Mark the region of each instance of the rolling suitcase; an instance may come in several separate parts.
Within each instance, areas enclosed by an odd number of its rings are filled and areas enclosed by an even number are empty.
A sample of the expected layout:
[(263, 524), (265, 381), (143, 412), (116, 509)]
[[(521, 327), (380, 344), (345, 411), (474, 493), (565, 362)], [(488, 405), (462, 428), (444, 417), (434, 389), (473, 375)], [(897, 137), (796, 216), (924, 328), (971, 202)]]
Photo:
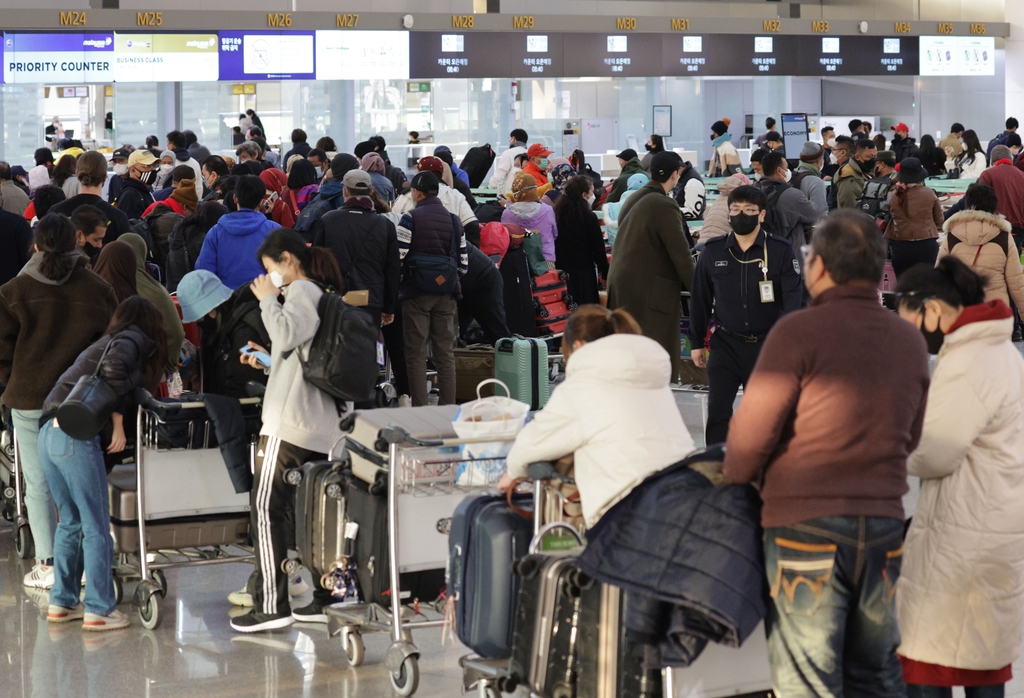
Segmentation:
[(343, 468), (348, 462), (332, 461), (316, 461), (303, 464), (301, 468), (302, 476), (295, 493), (296, 549), (302, 562), (311, 572), (314, 583), (318, 585), (322, 584), (323, 575), (328, 574), (344, 556), (344, 539), (345, 509)]
[(495, 377), (509, 387), (511, 393), (510, 397), (530, 405), (531, 410), (541, 410), (548, 400), (550, 387), (548, 375), (548, 351), (546, 342), (542, 339), (534, 338), (513, 337), (499, 339), (495, 346)]
[(567, 287), (568, 274), (558, 270), (552, 270), (532, 280), (532, 295), (539, 304), (544, 305), (560, 302), (568, 304), (572, 303)]
[[(449, 537), (448, 591), (455, 604), (455, 631), (460, 641), (483, 658), (501, 659), (511, 656), (514, 611), (519, 593), (519, 577), (511, 572), (512, 563), (527, 554), (533, 531), (532, 522), (510, 509), (504, 496), (468, 496), (460, 504), (453, 515)], [(515, 497), (517, 506), (532, 510), (532, 498), (529, 494)]]
[(387, 427), (402, 427), (414, 438), (426, 439), (457, 438), (451, 423), (459, 409), (457, 405), (439, 406), (387, 408), (367, 410), (358, 410), (342, 419), (341, 427), (347, 433), (346, 442), (351, 460), (351, 468), (353, 475), (371, 486), (375, 494), (387, 492), (388, 445), (381, 437), (382, 430)]
[(461, 162), (460, 167), (468, 174), (471, 188), (479, 188), (483, 182), (495, 159), (496, 155), (489, 143), (481, 146), (474, 147), (469, 149)]
[(895, 291), (897, 280), (891, 260), (886, 260), (883, 267), (883, 271), (878, 288), (879, 292), (887, 293)]
[(536, 320), (537, 326), (537, 333), (539, 337), (550, 337), (560, 334), (564, 334), (565, 327), (574, 308), (566, 305), (565, 303), (556, 303), (542, 309), (538, 312)]
[(536, 330), (531, 281), (532, 277), (525, 251), (520, 247), (510, 247), (499, 267), (503, 283), (503, 294), (506, 317), (506, 325), (511, 333), (525, 337), (536, 337)]
[(599, 698), (659, 698), (662, 694), (661, 672), (657, 668), (645, 669), (643, 665), (644, 645), (628, 641), (624, 622), (627, 594), (615, 586), (595, 583), (601, 590), (587, 596), (580, 613), (578, 673), (575, 695)]

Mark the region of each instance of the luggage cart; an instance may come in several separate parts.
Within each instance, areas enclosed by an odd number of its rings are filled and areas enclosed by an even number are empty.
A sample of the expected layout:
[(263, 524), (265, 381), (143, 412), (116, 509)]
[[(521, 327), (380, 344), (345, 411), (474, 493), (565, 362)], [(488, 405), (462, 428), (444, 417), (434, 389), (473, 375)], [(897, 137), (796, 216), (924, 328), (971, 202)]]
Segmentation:
[(20, 454), (14, 428), (4, 424), (3, 431), (0, 435), (0, 476), (3, 486), (3, 515), (6, 520), (12, 522), (16, 553), (20, 559), (30, 559), (34, 554), (34, 542), (28, 520), (24, 497), (25, 482), (21, 469)]
[[(207, 420), (202, 430), (196, 429), (196, 420), (205, 417), (205, 402), (160, 402), (146, 392), (138, 408), (134, 479), (129, 465), (116, 468), (109, 478), (112, 518), (111, 530), (118, 559), (115, 569), (115, 593), (120, 600), (125, 579), (139, 578), (134, 597), (143, 627), (155, 629), (162, 619), (160, 604), (168, 591), (164, 569), (254, 561), (252, 549), (248, 547), (249, 525), (249, 493), (235, 493), (218, 447), (211, 448), (212, 425)], [(167, 430), (172, 427), (184, 428), (185, 447), (169, 443)], [(261, 398), (240, 399), (244, 409), (255, 410)], [(254, 441), (250, 446), (250, 463), (256, 454)], [(133, 512), (138, 522), (129, 521)], [(195, 482), (202, 482), (203, 487), (194, 487)]]
[[(418, 441), (401, 428), (387, 427), (380, 432), (389, 447), (388, 508), (388, 541), (391, 590), (400, 590), (400, 573), (447, 567), (448, 558), (447, 523), (465, 495), (493, 488), (505, 469), (486, 469), (486, 463), (505, 459), (512, 442), (493, 438)], [(393, 690), (400, 696), (411, 696), (417, 691), (420, 674), (418, 664), (419, 652), (412, 639), (411, 629), (443, 627), (445, 618), (430, 618), (403, 606), (400, 592), (391, 593), (390, 609), (378, 604), (335, 604), (326, 608), (329, 636), (339, 635), (351, 666), (360, 666), (364, 657), (362, 632), (389, 632), (393, 641), (384, 661), (390, 675)], [(498, 449), (484, 458), (472, 458), (464, 452), (463, 446), (483, 443), (500, 445)], [(424, 528), (439, 534), (423, 539)]]

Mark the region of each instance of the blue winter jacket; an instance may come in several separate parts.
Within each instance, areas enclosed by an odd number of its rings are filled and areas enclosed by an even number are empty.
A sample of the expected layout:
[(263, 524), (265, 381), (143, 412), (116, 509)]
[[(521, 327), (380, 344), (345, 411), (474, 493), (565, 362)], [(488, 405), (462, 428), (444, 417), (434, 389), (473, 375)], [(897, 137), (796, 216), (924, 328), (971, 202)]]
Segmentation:
[(707, 477), (689, 467), (694, 462), (721, 462), (724, 455), (721, 445), (692, 456), (649, 477), (609, 510), (587, 534), (587, 545), (577, 563), (584, 572), (602, 582), (620, 587), (629, 593), (625, 625), (635, 639), (660, 647), (662, 666), (688, 666), (700, 655), (709, 640), (738, 648), (755, 629), (767, 612), (767, 595), (760, 523), (760, 497), (751, 485), (713, 486)]
[(195, 268), (212, 272), (229, 288), (236, 289), (248, 283), (265, 272), (262, 263), (257, 257), (258, 249), (268, 234), (281, 226), (260, 212), (248, 209), (241, 209), (223, 216), (215, 226), (211, 228), (204, 241)]

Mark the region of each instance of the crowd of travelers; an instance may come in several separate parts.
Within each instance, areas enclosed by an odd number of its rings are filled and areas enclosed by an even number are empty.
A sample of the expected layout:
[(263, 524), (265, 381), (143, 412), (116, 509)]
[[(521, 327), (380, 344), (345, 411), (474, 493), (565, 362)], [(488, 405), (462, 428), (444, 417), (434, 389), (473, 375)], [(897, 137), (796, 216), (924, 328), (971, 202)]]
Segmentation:
[[(71, 145), (58, 154), (40, 148), (31, 169), (0, 163), (0, 379), (18, 443), (37, 560), (23, 583), (50, 591), (48, 619), (55, 623), (81, 620), (86, 631), (128, 627), (113, 594), (105, 458), (131, 444), (135, 390), (175, 396), (187, 388), (184, 366), (199, 355), (206, 392), (243, 398), (252, 380), (266, 384), (252, 496), (258, 560), (252, 579), (229, 599), (253, 610), (230, 621), (239, 633), (269, 630), (300, 622), (325, 623), (330, 596), (319, 589), (308, 605), (293, 610), (290, 598), (305, 591), (301, 578), (283, 571), (292, 537), (286, 470), (325, 457), (340, 435), (336, 401), (304, 378), (302, 353), (317, 333), (322, 296), (336, 292), (368, 315), (390, 358), (400, 406), (428, 406), (428, 371), (441, 405), (456, 402), (455, 346), (533, 332), (532, 306), (524, 318), (509, 299), (531, 284), (512, 251), (531, 248), (530, 267), (566, 272), (569, 295), (578, 303), (560, 342), (568, 375), (515, 441), (502, 487), (525, 473), (528, 463), (574, 453), (584, 519), (590, 527), (645, 477), (683, 459), (695, 447), (672, 396), (690, 365), (709, 383), (706, 444), (725, 443), (724, 478), (759, 486), (769, 607), (766, 621), (773, 682), (779, 695), (902, 695), (939, 698), (964, 685), (970, 698), (999, 698), (1019, 654), (1024, 621), (1024, 457), (1024, 360), (1014, 346), (1024, 288), (1019, 246), (1024, 232), (1024, 156), (1015, 118), (986, 147), (959, 123), (938, 143), (926, 135), (918, 144), (901, 122), (888, 140), (858, 119), (789, 155), (770, 118), (745, 171), (725, 118), (712, 124), (708, 175), (651, 135), (643, 157), (630, 148), (619, 153), (620, 174), (606, 182), (578, 150), (563, 159), (516, 128), (492, 166), (480, 172), (443, 145), (418, 161), (412, 177), (393, 163), (379, 135), (343, 153), (327, 135), (313, 146), (300, 128), (278, 154), (269, 148), (257, 114), (240, 117), (233, 158), (211, 153), (191, 131), (175, 131), (110, 156)], [(60, 429), (59, 408), (89, 376), (105, 384), (113, 405), (99, 436), (79, 441)], [(928, 177), (977, 178), (957, 204), (945, 210)], [(922, 479), (920, 502), (908, 526), (903, 506), (909, 475)], [(889, 263), (897, 283), (887, 309), (878, 288)], [(478, 204), (473, 189), (486, 182), (498, 200)], [(188, 323), (198, 323), (200, 347), (184, 338)]]

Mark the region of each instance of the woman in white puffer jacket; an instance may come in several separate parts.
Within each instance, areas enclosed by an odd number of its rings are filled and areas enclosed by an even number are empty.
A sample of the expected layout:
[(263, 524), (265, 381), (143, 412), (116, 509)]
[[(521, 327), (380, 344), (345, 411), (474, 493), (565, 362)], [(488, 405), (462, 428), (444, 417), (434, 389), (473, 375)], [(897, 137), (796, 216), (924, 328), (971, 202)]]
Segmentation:
[[(920, 499), (906, 540), (902, 571), (896, 590), (899, 628), (903, 640), (898, 650), (903, 665), (908, 698), (949, 698), (953, 686), (965, 686), (968, 698), (999, 698), (1011, 673), (1011, 664), (1019, 657), (1024, 620), (1024, 444), (1024, 360), (1010, 341), (1013, 313), (1001, 299), (984, 303), (984, 279), (952, 255), (946, 257), (934, 269), (919, 264), (900, 277), (896, 295), (900, 316), (920, 327), (937, 362), (929, 392), (921, 440), (908, 461), (908, 474), (922, 478)], [(899, 560), (890, 569), (899, 574)], [(896, 579), (886, 578), (889, 590)]]
[(575, 453), (575, 478), (587, 527), (591, 529), (599, 517), (649, 475), (685, 458), (695, 447), (669, 388), (671, 361), (666, 351), (655, 341), (641, 335), (636, 321), (624, 310), (610, 311), (598, 305), (583, 305), (568, 319), (562, 344), (566, 359), (566, 379), (554, 392), (544, 409), (519, 433), (507, 458), (508, 472), (498, 487), (506, 489), (513, 479), (525, 477), (528, 463), (553, 460)]

